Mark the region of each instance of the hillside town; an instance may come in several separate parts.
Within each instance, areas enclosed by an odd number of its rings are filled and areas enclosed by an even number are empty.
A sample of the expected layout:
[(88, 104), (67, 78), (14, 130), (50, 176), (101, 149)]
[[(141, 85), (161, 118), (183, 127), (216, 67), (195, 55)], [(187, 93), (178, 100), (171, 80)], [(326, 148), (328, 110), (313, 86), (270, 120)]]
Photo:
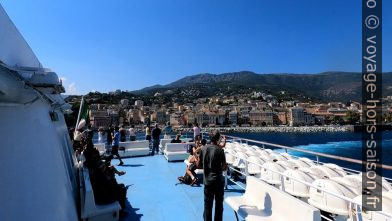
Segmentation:
[[(275, 96), (261, 92), (254, 92), (249, 94), (234, 96), (215, 96), (207, 98), (197, 98), (191, 103), (178, 103), (174, 101), (167, 103), (151, 103), (147, 105), (145, 101), (135, 97), (132, 99), (121, 99), (119, 103), (96, 103), (93, 99), (89, 101), (89, 120), (93, 128), (106, 127), (110, 125), (144, 125), (156, 123), (162, 125), (170, 123), (173, 128), (184, 128), (191, 127), (194, 123), (198, 123), (201, 127), (254, 127), (287, 126), (293, 127), (304, 126), (314, 126), (356, 124), (360, 123), (361, 107), (361, 103), (353, 101), (345, 103), (341, 102), (316, 103), (314, 102), (300, 102), (295, 100), (285, 101), (279, 101)], [(388, 97), (383, 100), (384, 121), (391, 121), (392, 97)], [(80, 97), (75, 97), (68, 102), (73, 103), (80, 102)], [(118, 91), (110, 94), (121, 93)], [(159, 93), (153, 96), (161, 96)]]

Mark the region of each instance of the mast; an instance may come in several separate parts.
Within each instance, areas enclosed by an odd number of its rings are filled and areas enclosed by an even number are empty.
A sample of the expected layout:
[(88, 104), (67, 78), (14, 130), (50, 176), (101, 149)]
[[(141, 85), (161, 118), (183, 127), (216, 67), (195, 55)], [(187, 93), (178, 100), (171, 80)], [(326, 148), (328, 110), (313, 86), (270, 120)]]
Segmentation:
[(83, 105), (84, 105), (84, 97), (83, 95), (81, 101), (78, 114), (76, 123), (75, 128), (76, 131), (78, 128), (79, 123), (80, 119), (80, 117)]

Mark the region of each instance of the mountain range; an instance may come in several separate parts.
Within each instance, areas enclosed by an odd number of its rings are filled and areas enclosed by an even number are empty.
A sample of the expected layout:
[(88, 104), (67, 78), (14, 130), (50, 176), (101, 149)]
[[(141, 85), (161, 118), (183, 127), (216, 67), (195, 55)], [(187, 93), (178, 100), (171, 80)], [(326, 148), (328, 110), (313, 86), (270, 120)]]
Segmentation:
[[(306, 97), (313, 100), (324, 101), (340, 101), (345, 102), (353, 100), (356, 101), (361, 101), (361, 73), (357, 72), (326, 72), (315, 74), (259, 74), (248, 71), (243, 71), (239, 72), (235, 72), (219, 74), (199, 74), (185, 77), (166, 85), (156, 85), (133, 92), (140, 94), (165, 93), (176, 93), (189, 94), (190, 96), (205, 97), (222, 94), (229, 95), (245, 93), (250, 93), (254, 91), (258, 91), (267, 92), (273, 94), (278, 94), (284, 91), (286, 95), (290, 95), (300, 97)], [(392, 95), (392, 72), (387, 72), (383, 74), (383, 97)]]

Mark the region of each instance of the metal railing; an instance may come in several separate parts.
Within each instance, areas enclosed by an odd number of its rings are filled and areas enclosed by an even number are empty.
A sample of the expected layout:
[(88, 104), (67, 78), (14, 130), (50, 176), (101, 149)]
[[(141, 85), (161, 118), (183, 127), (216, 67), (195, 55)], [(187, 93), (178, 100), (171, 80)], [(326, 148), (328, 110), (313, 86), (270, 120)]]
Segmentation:
[[(250, 176), (247, 169), (249, 164), (253, 164), (258, 166), (261, 168), (268, 170), (281, 176), (280, 183), (280, 189), (285, 192), (284, 183), (284, 178), (288, 178), (295, 181), (303, 184), (310, 188), (314, 188), (320, 191), (322, 191), (333, 196), (344, 200), (349, 203), (349, 210), (351, 211), (355, 208), (355, 215), (358, 220), (362, 220), (362, 207), (361, 203), (356, 202), (352, 199), (327, 190), (312, 184), (298, 179), (291, 176), (286, 175), (283, 173), (273, 170), (262, 165), (248, 160), (240, 157), (235, 154), (229, 152), (225, 152), (245, 162), (245, 171), (239, 170), (230, 165), (229, 166), (230, 169), (235, 171), (245, 176)], [(250, 140), (252, 142), (256, 143), (260, 143), (266, 145), (277, 146), (275, 147), (285, 148), (293, 150), (297, 150), (301, 152), (305, 151), (306, 152), (316, 153), (317, 152), (303, 150), (296, 148), (287, 147), (282, 145), (273, 144), (266, 142)], [(382, 211), (372, 211), (378, 213), (391, 219), (392, 219), (392, 214), (387, 213)], [(245, 189), (243, 186), (228, 177), (226, 178), (240, 187), (240, 188)], [(237, 139), (246, 140), (250, 139), (246, 139), (234, 137), (236, 141)], [(258, 178), (268, 183), (268, 180), (262, 178)], [(324, 219), (331, 220), (327, 217), (323, 216)], [(234, 136), (226, 136), (232, 138)], [(332, 156), (334, 155), (329, 155)]]

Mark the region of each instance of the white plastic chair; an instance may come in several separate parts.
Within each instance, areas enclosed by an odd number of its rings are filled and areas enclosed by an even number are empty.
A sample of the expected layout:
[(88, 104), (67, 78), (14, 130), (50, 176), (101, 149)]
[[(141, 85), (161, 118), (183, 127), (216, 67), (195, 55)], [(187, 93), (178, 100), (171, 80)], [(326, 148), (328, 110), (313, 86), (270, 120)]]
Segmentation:
[(255, 156), (250, 156), (248, 159), (248, 173), (252, 175), (257, 175), (261, 173), (261, 166), (259, 165), (262, 165), (266, 162), (261, 159)]
[(236, 156), (235, 157), (235, 162), (234, 160), (233, 166), (238, 168), (243, 169), (246, 167), (246, 162), (245, 162), (248, 157), (245, 153), (241, 152), (237, 152)]

